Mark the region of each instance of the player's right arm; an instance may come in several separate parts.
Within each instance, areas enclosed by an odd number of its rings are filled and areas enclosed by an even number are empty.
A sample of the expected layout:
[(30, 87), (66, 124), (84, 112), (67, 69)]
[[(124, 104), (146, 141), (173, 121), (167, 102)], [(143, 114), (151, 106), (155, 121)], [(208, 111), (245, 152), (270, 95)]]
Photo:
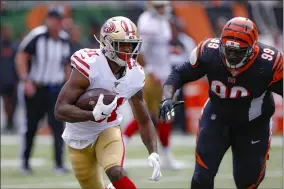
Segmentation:
[(177, 89), (181, 88), (186, 83), (198, 80), (206, 74), (205, 71), (203, 64), (200, 62), (204, 61), (202, 59), (202, 52), (204, 47), (207, 42), (208, 41), (202, 41), (197, 47), (193, 49), (190, 55), (189, 62), (185, 62), (185, 63), (173, 69), (172, 71), (168, 77), (163, 87), (163, 100), (168, 99), (172, 99)]
[(207, 45), (208, 40), (202, 42), (193, 50), (192, 51), (190, 55), (189, 62), (186, 62), (180, 66), (177, 67), (173, 69), (171, 73), (168, 77), (163, 87), (163, 90), (162, 101), (159, 107), (159, 119), (165, 121), (171, 121), (175, 114), (173, 110), (174, 110), (174, 106), (175, 102), (174, 103), (173, 97), (177, 89), (181, 88), (184, 84), (190, 82), (198, 80), (206, 74), (206, 71), (204, 67), (204, 62), (205, 62), (204, 58), (205, 56), (203, 52), (204, 46)]
[(277, 57), (273, 65), (273, 74), (272, 79), (269, 85), (269, 89), (273, 92), (277, 93), (277, 94), (282, 96), (283, 98), (283, 54), (279, 52), (278, 51)]
[(73, 105), (76, 100), (86, 91), (90, 84), (89, 80), (82, 74), (77, 70), (73, 69), (70, 76), (68, 81), (65, 84), (61, 90), (56, 103), (54, 112), (55, 114), (55, 118), (62, 121), (69, 122), (82, 122), (87, 121), (95, 119), (94, 118), (92, 111), (89, 111), (83, 110)]

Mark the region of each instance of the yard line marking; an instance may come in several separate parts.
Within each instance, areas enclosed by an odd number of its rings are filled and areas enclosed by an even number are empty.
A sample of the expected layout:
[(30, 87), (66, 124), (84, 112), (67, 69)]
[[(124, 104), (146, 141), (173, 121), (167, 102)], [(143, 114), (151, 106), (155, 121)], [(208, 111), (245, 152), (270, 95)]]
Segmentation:
[[(173, 147), (176, 146), (190, 146), (194, 147), (196, 142), (196, 136), (194, 135), (189, 135), (187, 136), (174, 134), (174, 135), (171, 136), (171, 144)], [(2, 135), (1, 138), (1, 145), (19, 145), (19, 136), (8, 136)], [(50, 136), (37, 136), (35, 140), (35, 144), (48, 145), (52, 145), (53, 143), (53, 138)], [(140, 138), (140, 136), (136, 135), (135, 135), (128, 144), (127, 147), (138, 146), (143, 146), (143, 144)], [(271, 145), (274, 146), (282, 146), (283, 144), (283, 137), (281, 136), (273, 136), (272, 138)]]

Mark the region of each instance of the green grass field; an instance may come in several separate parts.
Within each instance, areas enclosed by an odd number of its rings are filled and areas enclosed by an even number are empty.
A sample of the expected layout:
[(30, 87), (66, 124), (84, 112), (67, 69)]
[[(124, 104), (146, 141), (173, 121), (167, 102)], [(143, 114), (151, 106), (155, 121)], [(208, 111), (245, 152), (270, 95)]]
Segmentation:
[[(23, 176), (19, 171), (19, 138), (15, 136), (1, 136), (1, 188), (80, 188), (75, 178), (72, 173), (64, 175), (56, 175), (53, 171), (53, 160), (52, 162), (53, 152), (50, 137), (37, 137), (36, 144), (34, 149), (33, 158), (31, 162), (35, 174), (31, 176)], [(147, 181), (151, 174), (151, 169), (147, 167), (147, 153), (139, 137), (135, 136), (130, 142), (127, 147), (127, 151), (125, 163), (125, 167), (129, 175), (134, 181), (139, 188), (189, 188), (191, 178), (194, 166), (194, 144), (195, 136), (191, 137), (187, 136), (173, 136), (173, 151), (177, 159), (181, 161), (184, 165), (184, 170), (178, 171), (162, 170), (163, 176), (159, 182), (153, 182)], [(265, 180), (261, 184), (260, 188), (271, 189), (271, 188), (278, 189), (283, 188), (283, 168), (282, 137), (274, 137), (272, 140), (272, 148), (270, 158), (267, 164), (267, 172)], [(232, 158), (230, 149), (224, 158), (216, 178), (215, 188), (235, 188), (235, 187), (232, 175)], [(71, 167), (68, 158), (66, 157), (67, 166)], [(107, 177), (105, 177), (105, 184), (109, 183)]]

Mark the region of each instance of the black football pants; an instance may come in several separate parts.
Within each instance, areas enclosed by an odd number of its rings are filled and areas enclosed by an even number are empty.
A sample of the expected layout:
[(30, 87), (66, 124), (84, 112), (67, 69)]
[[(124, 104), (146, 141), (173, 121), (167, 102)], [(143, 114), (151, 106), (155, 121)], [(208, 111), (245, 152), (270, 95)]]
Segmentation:
[(192, 178), (191, 189), (214, 189), (214, 179), (218, 171), (219, 166), (226, 151), (231, 147), (233, 158), (233, 174), (236, 185), (238, 189), (253, 189), (258, 187), (265, 175), (266, 161), (269, 155), (271, 131), (270, 126), (270, 120), (266, 119), (258, 118), (244, 125), (226, 124), (215, 115), (211, 107), (211, 103), (208, 103), (204, 110), (199, 123), (199, 132), (197, 137), (196, 154), (196, 160), (194, 174)]
[(39, 121), (47, 112), (48, 118), (48, 123), (51, 128), (54, 139), (54, 150), (55, 166), (60, 167), (62, 166), (63, 146), (63, 140), (61, 137), (64, 129), (63, 122), (56, 120), (54, 114), (54, 109), (55, 105), (61, 86), (54, 86), (52, 87), (38, 87), (36, 94), (32, 97), (25, 97), (26, 110), (27, 128), (23, 134), (24, 136), (22, 152), (21, 156), (23, 161), (23, 167), (25, 168), (29, 167), (29, 161), (33, 145), (34, 137), (37, 131)]

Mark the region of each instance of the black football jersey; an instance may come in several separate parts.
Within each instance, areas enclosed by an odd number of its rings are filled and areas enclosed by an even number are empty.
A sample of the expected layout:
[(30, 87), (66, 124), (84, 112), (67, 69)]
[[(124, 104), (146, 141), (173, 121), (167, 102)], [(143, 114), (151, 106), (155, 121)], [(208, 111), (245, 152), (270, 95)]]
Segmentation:
[(254, 55), (245, 66), (237, 69), (230, 69), (224, 64), (224, 60), (219, 52), (220, 38), (212, 38), (205, 41), (201, 42), (191, 55), (190, 62), (183, 65), (175, 69), (168, 78), (167, 84), (175, 83), (175, 87), (179, 88), (182, 84), (196, 80), (206, 75), (209, 82), (209, 95), (210, 101), (214, 110), (218, 116), (230, 121), (241, 122), (250, 121), (260, 116), (267, 116), (268, 118), (272, 116), (275, 110), (273, 97), (271, 92), (275, 92), (283, 96), (283, 55), (275, 48), (261, 43), (257, 43)]

